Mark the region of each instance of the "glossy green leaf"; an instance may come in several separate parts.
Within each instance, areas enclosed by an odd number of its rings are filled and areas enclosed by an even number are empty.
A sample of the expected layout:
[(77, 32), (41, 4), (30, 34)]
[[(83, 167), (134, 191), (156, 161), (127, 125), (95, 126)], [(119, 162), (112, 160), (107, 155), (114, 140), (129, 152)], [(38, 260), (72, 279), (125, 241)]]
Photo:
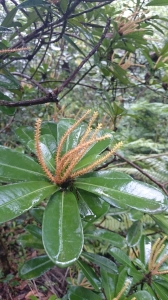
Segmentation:
[(108, 272), (112, 274), (117, 274), (118, 272), (116, 265), (112, 261), (105, 257), (95, 254), (83, 252), (82, 255), (82, 256), (90, 261), (95, 264), (102, 268), (103, 268)]
[(111, 248), (110, 248), (108, 252), (109, 252), (109, 254), (113, 257), (120, 263), (123, 265), (134, 269), (134, 267), (130, 259), (122, 250), (118, 248), (113, 247)]
[(134, 296), (136, 300), (154, 300), (152, 296), (146, 291), (139, 291), (137, 292), (130, 297), (129, 296), (129, 300), (131, 300)]
[[(10, 107), (0, 106), (0, 110), (5, 114), (9, 115), (13, 115), (15, 111), (15, 108)], [(4, 95), (1, 91), (0, 94), (0, 100), (11, 101), (11, 99), (6, 95)]]
[(84, 200), (80, 192), (78, 191), (76, 191), (76, 196), (78, 200), (78, 204), (79, 210), (81, 217), (84, 221), (93, 221), (96, 217), (92, 210), (90, 208)]
[(82, 189), (95, 194), (102, 198), (110, 204), (117, 207), (123, 208), (130, 207), (141, 211), (147, 213), (159, 213), (165, 210), (167, 206), (167, 197), (161, 192), (157, 189), (149, 185), (136, 181), (128, 179), (122, 179), (117, 178), (117, 179), (89, 177), (90, 178), (78, 178), (75, 183), (75, 186), (80, 189)]
[(15, 132), (21, 143), (22, 143), (27, 146), (28, 142), (32, 140), (34, 140), (34, 129), (31, 127), (20, 127), (16, 129)]
[(133, 285), (142, 280), (143, 280), (144, 275), (145, 274), (141, 272), (140, 273), (139, 268), (135, 267), (137, 268), (131, 269), (133, 268), (128, 268), (127, 271), (129, 276), (133, 279), (132, 283)]
[(30, 233), (25, 233), (27, 234), (23, 234), (17, 238), (17, 242), (24, 248), (25, 248), (29, 247), (27, 248), (38, 249), (44, 249), (42, 241), (42, 239), (40, 239)]
[(122, 292), (121, 300), (125, 298), (124, 296), (126, 296), (129, 291), (132, 281), (132, 278), (128, 276), (127, 267), (124, 267), (121, 271), (117, 277), (118, 277), (118, 278), (115, 290), (115, 296), (117, 296), (120, 292), (126, 283), (127, 283), (127, 286), (123, 293)]
[(105, 241), (117, 247), (122, 248), (125, 244), (125, 239), (118, 234), (113, 232), (111, 232), (105, 229), (95, 229), (94, 231), (88, 232), (85, 233), (85, 238), (92, 239), (100, 240), (101, 241)]
[(83, 246), (83, 235), (82, 226), (77, 203), (75, 196), (70, 192), (56, 192), (51, 198), (48, 203), (44, 213), (42, 230), (43, 232), (43, 241), (46, 252), (50, 259), (57, 265), (61, 267), (65, 267), (71, 264), (77, 260), (82, 250)]
[(47, 121), (49, 122), (42, 122), (41, 127), (41, 135), (45, 134), (49, 134), (52, 135), (56, 140), (57, 138), (57, 123), (52, 121)]
[[(54, 173), (55, 171), (55, 159), (56, 147), (56, 143), (55, 139), (52, 135), (46, 134), (40, 136), (40, 146), (42, 154), (43, 157), (46, 165), (50, 171)], [(27, 146), (32, 152), (36, 154), (35, 145), (33, 140), (29, 141)]]
[(148, 6), (161, 6), (168, 5), (168, 0), (154, 0), (152, 1), (145, 5)]
[(39, 207), (37, 208), (32, 208), (29, 212), (32, 217), (39, 223), (42, 224), (43, 217), (44, 211), (44, 207)]
[(144, 283), (143, 288), (143, 290), (149, 293), (152, 298), (152, 300), (155, 300), (156, 298), (156, 294), (154, 292), (153, 288), (152, 288), (146, 283)]
[(143, 265), (143, 263), (140, 259), (136, 258), (135, 257), (132, 261), (135, 266), (137, 266), (137, 267), (145, 272), (146, 272), (146, 268), (144, 263)]
[(18, 86), (13, 79), (8, 76), (4, 74), (0, 74), (0, 86), (8, 90), (10, 89), (14, 89), (18, 88)]
[(8, 148), (0, 146), (0, 181), (6, 182), (17, 181), (41, 181), (46, 179), (47, 180), (41, 167), (41, 166), (28, 156), (24, 154)]
[(3, 21), (1, 25), (6, 27), (10, 27), (13, 21), (13, 19), (15, 16), (17, 11), (17, 7), (16, 7), (9, 12), (8, 13), (4, 20)]
[[(166, 288), (158, 282), (152, 281), (152, 288), (156, 291), (154, 292), (158, 295), (159, 299), (161, 299), (166, 300), (167, 298), (168, 292), (168, 288)], [(166, 284), (167, 286), (167, 283)]]
[(93, 194), (87, 192), (87, 191), (80, 190), (78, 191), (77, 192), (77, 197), (79, 201), (78, 200), (79, 209), (83, 209), (80, 207), (81, 200), (83, 204), (85, 201), (85, 206), (83, 205), (85, 209), (85, 220), (90, 220), (88, 221), (94, 220), (101, 217), (102, 216), (107, 212), (109, 208), (109, 204), (100, 198)]
[(115, 289), (117, 281), (117, 278), (118, 276), (110, 274), (111, 273), (107, 273), (106, 269), (100, 268), (100, 272), (102, 280), (102, 287), (103, 289), (107, 300), (110, 300), (114, 298), (115, 294)]
[(24, 263), (19, 270), (19, 272), (18, 274), (20, 278), (25, 280), (30, 279), (32, 279), (40, 276), (48, 270), (54, 266), (54, 263), (49, 259), (47, 255), (43, 255), (43, 256), (36, 257), (29, 260)]
[[(80, 125), (72, 131), (66, 140), (62, 148), (62, 154), (63, 154), (69, 150), (75, 147), (78, 143), (82, 134), (84, 133), (84, 129), (87, 127), (84, 125)], [(62, 137), (65, 133), (75, 122), (73, 119), (61, 119), (57, 124), (57, 145), (58, 145)]]
[(168, 217), (165, 215), (162, 214), (158, 215), (152, 215), (153, 220), (157, 223), (155, 224), (158, 224), (161, 229), (168, 235)]
[(80, 259), (77, 262), (77, 264), (82, 271), (84, 275), (93, 287), (95, 290), (95, 291), (99, 292), (101, 289), (101, 282), (100, 282), (98, 277), (94, 271), (90, 266)]
[(74, 49), (85, 57), (85, 55), (83, 51), (78, 47), (68, 35), (64, 34), (63, 37)]
[(85, 288), (81, 287), (73, 287), (71, 286), (68, 292), (68, 299), (71, 300), (102, 300), (102, 298), (97, 294)]
[(112, 180), (112, 179), (116, 179), (115, 180), (117, 179), (120, 180), (125, 179), (132, 180), (132, 177), (129, 175), (125, 173), (114, 171), (111, 169), (107, 170), (103, 170), (96, 172), (94, 172), (90, 175), (93, 175), (90, 177), (95, 177), (108, 178)]
[(12, 31), (12, 30), (6, 27), (2, 26), (0, 26), (0, 32), (11, 33)]
[[(74, 169), (75, 171), (79, 169), (81, 169), (90, 165), (96, 161), (94, 160), (101, 158), (101, 156), (99, 154), (103, 151), (108, 147), (110, 143), (110, 139), (107, 139), (99, 141), (98, 142), (90, 146), (90, 148), (89, 148), (81, 159), (75, 167)], [(104, 154), (101, 155), (104, 156)]]
[(29, 182), (23, 182), (19, 183), (0, 186), (0, 223), (2, 223), (12, 219), (20, 215), (39, 203), (47, 197), (51, 195), (57, 190), (56, 186), (45, 181), (33, 181)]
[(27, 231), (37, 238), (41, 240), (42, 238), (42, 232), (41, 228), (40, 228), (37, 226), (33, 224), (30, 224), (26, 226), (25, 229)]
[(142, 223), (141, 221), (138, 221), (134, 222), (128, 230), (127, 233), (126, 240), (129, 247), (132, 247), (138, 244), (140, 240), (142, 233)]
[(140, 248), (140, 259), (144, 265), (149, 261), (149, 260), (151, 249), (152, 245), (151, 247), (151, 242), (149, 238), (145, 236), (142, 235), (139, 246)]
[[(22, 126), (24, 127), (20, 127), (15, 130), (17, 136), (21, 142), (27, 146), (30, 141), (34, 142), (34, 128), (30, 127), (26, 127)], [(56, 146), (57, 134), (57, 123), (53, 122), (43, 122), (41, 125), (41, 132), (40, 136), (47, 135), (51, 135), (53, 140), (53, 138), (55, 139), (54, 143)], [(53, 145), (53, 141), (52, 139), (52, 143)], [(53, 146), (52, 147), (53, 149)]]

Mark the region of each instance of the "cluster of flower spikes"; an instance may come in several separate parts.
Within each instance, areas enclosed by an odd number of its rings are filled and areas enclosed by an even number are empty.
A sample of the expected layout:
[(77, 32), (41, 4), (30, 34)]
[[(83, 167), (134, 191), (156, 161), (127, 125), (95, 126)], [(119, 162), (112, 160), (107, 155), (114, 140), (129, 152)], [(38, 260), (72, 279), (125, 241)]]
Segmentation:
[(166, 236), (161, 240), (159, 237), (156, 241), (152, 247), (152, 248), (148, 264), (148, 269), (151, 273), (151, 275), (157, 275), (168, 274), (168, 270), (160, 270), (160, 267), (168, 260), (168, 256), (167, 254), (163, 255), (163, 256), (157, 263), (156, 261), (159, 255), (163, 250), (165, 247), (164, 242), (167, 238), (167, 236)]
[(90, 147), (92, 145), (99, 141), (103, 140), (110, 137), (109, 133), (102, 136), (98, 136), (98, 132), (99, 133), (102, 126), (101, 124), (98, 124), (97, 128), (93, 130), (92, 125), (99, 113), (94, 112), (92, 117), (84, 133), (79, 142), (75, 147), (71, 149), (61, 156), (63, 146), (65, 142), (69, 136), (73, 131), (86, 117), (90, 113), (89, 109), (85, 114), (68, 129), (62, 137), (57, 147), (55, 158), (55, 174), (52, 174), (47, 167), (44, 159), (42, 153), (40, 143), (40, 137), (41, 121), (39, 118), (36, 122), (35, 129), (35, 145), (37, 157), (40, 164), (43, 170), (51, 182), (61, 186), (66, 182), (94, 170), (98, 166), (104, 162), (115, 153), (117, 149), (119, 149), (122, 145), (122, 141), (115, 145), (113, 149), (103, 156), (102, 156), (89, 165), (85, 167), (75, 171), (75, 167)]

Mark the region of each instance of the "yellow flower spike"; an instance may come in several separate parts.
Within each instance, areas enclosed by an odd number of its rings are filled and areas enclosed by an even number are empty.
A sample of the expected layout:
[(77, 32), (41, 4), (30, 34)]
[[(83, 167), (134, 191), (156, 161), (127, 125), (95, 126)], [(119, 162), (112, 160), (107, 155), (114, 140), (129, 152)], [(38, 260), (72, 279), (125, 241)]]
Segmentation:
[(152, 247), (150, 256), (148, 264), (148, 269), (151, 270), (153, 262), (153, 258), (155, 251), (156, 248), (160, 241), (160, 238), (158, 238), (155, 242)]
[(87, 152), (91, 148), (89, 147), (99, 141), (104, 140), (112, 136), (109, 134), (105, 134), (101, 136), (97, 136), (103, 124), (98, 124), (95, 130), (91, 128), (91, 127), (96, 118), (99, 113), (95, 112), (94, 113), (83, 135), (78, 144), (72, 149), (68, 150), (65, 154), (61, 156), (62, 148), (66, 140), (73, 131), (86, 117), (90, 113), (89, 109), (85, 114), (68, 129), (65, 133), (61, 139), (57, 149), (55, 158), (56, 164), (55, 175), (52, 174), (46, 165), (42, 153), (40, 145), (40, 137), (41, 121), (42, 120), (38, 119), (35, 126), (35, 146), (38, 160), (43, 170), (49, 179), (49, 180), (58, 185), (62, 186), (65, 182), (73, 180), (75, 177), (80, 176), (89, 172), (95, 169), (96, 167), (104, 162), (111, 156), (122, 146), (122, 142), (120, 142), (114, 146), (114, 148), (106, 154), (102, 156), (86, 167), (75, 171), (74, 170), (76, 166), (80, 160)]
[(98, 111), (94, 112), (92, 117), (84, 134), (81, 139), (79, 144), (83, 143), (86, 139), (91, 131), (91, 127), (93, 123), (97, 117), (98, 116), (98, 112), (96, 112)]
[(167, 238), (167, 236), (166, 236), (161, 240), (159, 237), (157, 240), (152, 247), (152, 248), (149, 261), (148, 268), (148, 269), (151, 273), (151, 275), (155, 275), (168, 274), (168, 270), (159, 271), (159, 269), (166, 260), (168, 259), (168, 255), (166, 254), (162, 257), (160, 261), (156, 263), (156, 260), (158, 256), (164, 248), (165, 247), (164, 242)]
[[(86, 151), (89, 147), (89, 146), (98, 141), (103, 140), (106, 138), (108, 138), (110, 136), (107, 134), (103, 136), (98, 138), (92, 139), (90, 141), (80, 144), (78, 144), (75, 148), (70, 150), (64, 155), (63, 156), (59, 163), (60, 170), (56, 172), (55, 180), (57, 184), (61, 184), (59, 183), (66, 181), (67, 179), (71, 179), (80, 175), (78, 174), (72, 173), (73, 169), (78, 162), (82, 157)], [(66, 167), (65, 163), (67, 163), (68, 161), (69, 165), (61, 179), (59, 176), (60, 174), (62, 169)], [(81, 173), (81, 175), (86, 173), (90, 171), (85, 171), (85, 169), (84, 169), (77, 171)], [(90, 165), (92, 170), (95, 167), (91, 165)], [(110, 157), (112, 155), (111, 153)]]
[(97, 160), (90, 165), (85, 168), (82, 169), (73, 173), (71, 176), (71, 178), (73, 178), (79, 176), (80, 176), (89, 172), (96, 168), (96, 167), (104, 162), (116, 152), (123, 144), (124, 143), (120, 142), (119, 143), (115, 145), (113, 149), (111, 151), (101, 158)]
[(127, 288), (130, 283), (130, 281), (129, 281), (125, 282), (125, 283), (123, 287), (116, 297), (111, 300), (119, 300), (120, 298), (123, 294)]
[(156, 264), (153, 272), (156, 274), (160, 274), (158, 273), (162, 272), (166, 273), (164, 272), (168, 273), (168, 270), (159, 271), (159, 269), (164, 262), (168, 259), (168, 255), (165, 254), (160, 261)]
[(62, 148), (64, 143), (71, 132), (83, 121), (90, 112), (92, 110), (87, 110), (87, 112), (77, 121), (66, 131), (64, 135), (61, 139), (59, 144), (58, 147), (56, 154), (56, 164), (58, 163), (61, 153)]

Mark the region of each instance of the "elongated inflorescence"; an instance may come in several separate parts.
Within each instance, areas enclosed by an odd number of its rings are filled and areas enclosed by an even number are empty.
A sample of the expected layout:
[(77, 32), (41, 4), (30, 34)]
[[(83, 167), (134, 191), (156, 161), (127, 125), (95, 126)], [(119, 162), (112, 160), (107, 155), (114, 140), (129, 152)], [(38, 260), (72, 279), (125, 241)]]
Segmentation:
[(164, 243), (164, 242), (167, 238), (167, 236), (166, 236), (161, 240), (159, 237), (153, 245), (152, 247), (150, 256), (148, 264), (148, 269), (151, 273), (151, 275), (157, 275), (168, 274), (168, 270), (160, 270), (160, 268), (167, 259), (168, 261), (168, 256), (167, 254), (163, 255), (163, 256), (157, 263), (157, 259), (159, 255), (163, 250), (165, 246)]
[(40, 135), (41, 121), (39, 118), (36, 122), (35, 129), (35, 146), (38, 160), (43, 170), (49, 179), (49, 180), (58, 185), (62, 185), (64, 183), (77, 177), (87, 173), (95, 169), (99, 165), (106, 161), (110, 157), (122, 146), (122, 142), (120, 142), (114, 146), (114, 148), (104, 155), (100, 155), (100, 157), (94, 161), (94, 162), (87, 166), (76, 171), (75, 168), (78, 163), (88, 150), (89, 150), (90, 146), (95, 144), (99, 141), (103, 140), (110, 137), (109, 133), (98, 137), (102, 125), (100, 123), (93, 131), (92, 127), (93, 123), (97, 117), (98, 113), (95, 111), (85, 131), (78, 144), (73, 148), (69, 150), (64, 154), (62, 154), (62, 150), (65, 142), (76, 127), (87, 117), (91, 110), (88, 110), (85, 114), (68, 129), (63, 136), (60, 141), (58, 145), (55, 157), (55, 174), (52, 174), (46, 165), (43, 156), (40, 144)]

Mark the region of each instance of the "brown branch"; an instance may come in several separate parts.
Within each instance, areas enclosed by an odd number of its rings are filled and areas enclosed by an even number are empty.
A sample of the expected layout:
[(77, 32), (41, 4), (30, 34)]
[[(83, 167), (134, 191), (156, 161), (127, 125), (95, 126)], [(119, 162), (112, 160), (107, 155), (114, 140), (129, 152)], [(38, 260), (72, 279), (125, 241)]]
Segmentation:
[(56, 103), (58, 106), (58, 100), (55, 94), (55, 97), (52, 93), (48, 93), (48, 95), (43, 97), (33, 99), (29, 100), (15, 102), (11, 102), (5, 101), (4, 100), (0, 101), (0, 106), (14, 107), (29, 106), (37, 105), (41, 104), (50, 103)]
[(71, 81), (75, 78), (76, 75), (83, 66), (98, 49), (100, 46), (102, 42), (106, 36), (107, 31), (108, 32), (110, 25), (110, 18), (108, 18), (107, 21), (106, 26), (102, 35), (99, 41), (92, 50), (79, 65), (74, 71), (61, 86), (60, 88), (56, 89), (53, 90), (54, 94), (56, 92), (58, 95), (70, 82)]
[(56, 88), (52, 91), (48, 93), (48, 95), (43, 97), (30, 100), (20, 101), (16, 102), (12, 102), (4, 101), (5, 100), (0, 101), (0, 106), (14, 107), (27, 106), (42, 104), (46, 103), (55, 102), (58, 106), (58, 96), (62, 91), (74, 78), (79, 71), (83, 66), (98, 49), (100, 46), (105, 37), (107, 32), (108, 32), (110, 25), (110, 19), (107, 19), (107, 21), (105, 29), (99, 41), (86, 57), (84, 59), (80, 64), (73, 72), (64, 82), (59, 88)]
[(168, 192), (166, 188), (165, 189), (165, 184), (160, 183), (160, 182), (155, 179), (150, 175), (139, 167), (139, 166), (125, 158), (121, 155), (117, 153), (116, 154), (117, 156), (123, 160), (136, 169), (141, 173), (148, 178), (163, 190), (166, 195), (168, 195)]
[(13, 72), (10, 74), (16, 75), (20, 77), (26, 78), (28, 80), (33, 84), (39, 88), (39, 90), (40, 90), (48, 96), (48, 91), (44, 88), (41, 86), (42, 85), (27, 75), (19, 73), (20, 72)]

